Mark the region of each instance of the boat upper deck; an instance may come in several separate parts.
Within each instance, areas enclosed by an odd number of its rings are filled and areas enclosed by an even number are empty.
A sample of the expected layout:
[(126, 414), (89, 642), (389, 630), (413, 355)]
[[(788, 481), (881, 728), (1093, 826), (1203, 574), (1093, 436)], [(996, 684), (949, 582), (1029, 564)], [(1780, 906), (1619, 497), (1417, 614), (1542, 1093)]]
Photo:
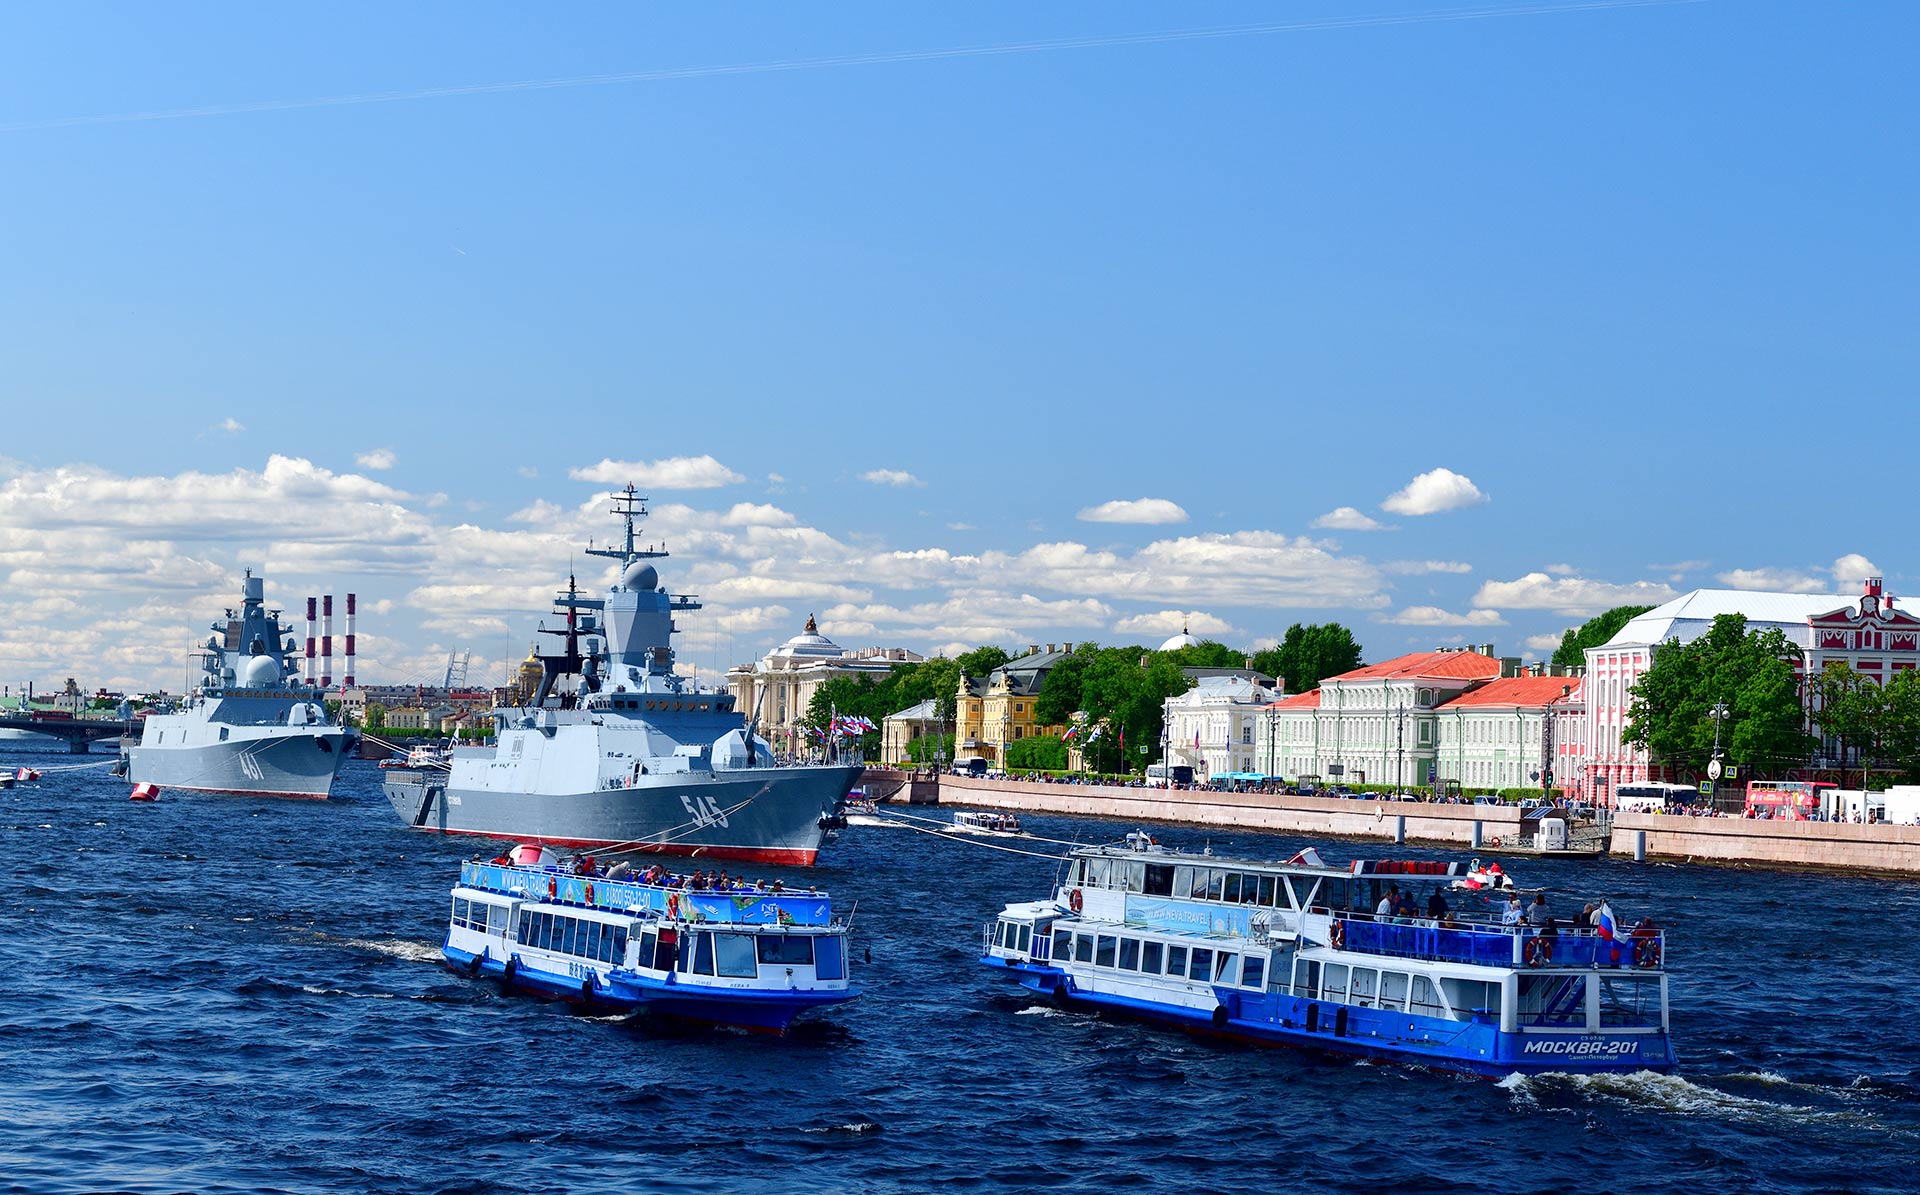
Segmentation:
[(522, 898), (636, 915), (647, 913), (692, 921), (751, 925), (826, 926), (833, 924), (829, 894), (819, 890), (792, 891), (777, 883), (692, 887), (685, 876), (663, 876), (660, 883), (580, 873), (564, 867), (515, 865), (490, 862), (464, 862), (461, 869), (462, 886)]
[(1425, 919), (1378, 921), (1364, 914), (1335, 914), (1329, 933), (1329, 943), (1345, 950), (1393, 957), (1450, 962), (1502, 968), (1529, 967), (1633, 967), (1645, 970), (1662, 968), (1665, 956), (1664, 932), (1643, 929), (1627, 935), (1606, 936), (1589, 927), (1558, 928), (1547, 934), (1536, 933), (1531, 926), (1451, 919), (1449, 923)]

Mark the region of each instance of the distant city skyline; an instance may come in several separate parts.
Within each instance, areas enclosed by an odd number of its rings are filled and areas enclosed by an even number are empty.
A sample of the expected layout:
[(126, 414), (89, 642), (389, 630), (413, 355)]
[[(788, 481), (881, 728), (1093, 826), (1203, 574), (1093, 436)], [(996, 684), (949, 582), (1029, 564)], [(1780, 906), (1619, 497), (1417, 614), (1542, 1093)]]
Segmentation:
[(181, 687), (188, 654), (252, 567), (296, 622), (308, 593), (359, 593), (362, 681), (434, 681), (456, 648), (490, 684), (518, 660), (570, 567), (592, 588), (608, 576), (581, 548), (615, 534), (603, 495), (630, 480), (652, 497), (663, 584), (708, 604), (682, 623), (681, 662), (708, 683), (797, 633), (810, 613), (838, 644), (952, 652), (982, 643), (1157, 642), (1180, 630), (1256, 649), (1298, 621), (1349, 624), (1372, 658), (1467, 641), (1538, 659), (1591, 613), (1708, 586), (1852, 595), (1866, 573), (1913, 591), (1901, 452), (1913, 434), (1914, 113), (1903, 55), (1920, 15), (1898, 5), (1498, 4), (1367, 11), (1331, 3), (1209, 8), (1204, 20), (1145, 5), (1075, 10), (592, 12), (562, 23), (367, 7), (303, 14), (0, 13), (0, 145), (21, 184), (0, 198), (0, 684)]

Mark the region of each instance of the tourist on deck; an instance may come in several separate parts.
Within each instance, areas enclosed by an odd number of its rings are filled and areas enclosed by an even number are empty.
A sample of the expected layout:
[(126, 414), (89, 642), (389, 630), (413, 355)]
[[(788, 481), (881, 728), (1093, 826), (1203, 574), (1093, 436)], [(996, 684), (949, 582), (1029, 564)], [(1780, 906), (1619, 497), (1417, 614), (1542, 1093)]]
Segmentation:
[(1395, 911), (1396, 899), (1398, 893), (1397, 885), (1389, 885), (1375, 909), (1374, 914), (1376, 920), (1382, 922), (1390, 921)]
[(1593, 903), (1589, 902), (1584, 905), (1582, 910), (1575, 920), (1575, 927), (1580, 928), (1591, 928), (1594, 922), (1594, 915), (1596, 911), (1596, 907)]
[(1516, 895), (1509, 898), (1507, 905), (1502, 914), (1502, 925), (1508, 927), (1519, 927), (1522, 923), (1525, 915), (1519, 897)]
[(1538, 930), (1552, 924), (1552, 918), (1546, 902), (1545, 892), (1537, 892), (1533, 903), (1527, 910), (1526, 920), (1529, 926)]
[(1428, 916), (1434, 918), (1442, 918), (1449, 912), (1449, 906), (1440, 887), (1436, 885), (1427, 902), (1426, 911)]

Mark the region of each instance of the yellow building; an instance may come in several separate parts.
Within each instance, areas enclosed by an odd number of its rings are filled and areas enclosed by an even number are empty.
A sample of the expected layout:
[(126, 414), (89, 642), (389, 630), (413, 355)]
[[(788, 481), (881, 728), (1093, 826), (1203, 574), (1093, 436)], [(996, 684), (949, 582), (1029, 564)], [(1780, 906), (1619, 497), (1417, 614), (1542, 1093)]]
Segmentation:
[(957, 696), (956, 758), (986, 758), (993, 766), (1005, 768), (1007, 744), (1035, 736), (1064, 734), (1066, 725), (1040, 725), (1037, 716), (1037, 699), (1049, 671), (1070, 653), (1071, 645), (1056, 651), (1050, 643), (1044, 651), (1037, 649), (996, 669), (981, 682), (962, 676)]

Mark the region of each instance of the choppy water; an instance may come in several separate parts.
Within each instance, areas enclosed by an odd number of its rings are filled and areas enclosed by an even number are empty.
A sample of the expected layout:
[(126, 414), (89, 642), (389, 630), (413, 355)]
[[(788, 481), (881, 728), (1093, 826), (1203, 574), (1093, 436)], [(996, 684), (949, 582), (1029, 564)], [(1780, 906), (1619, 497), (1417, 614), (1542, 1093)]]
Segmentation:
[[(186, 795), (138, 806), (102, 771), (62, 773), (0, 795), (0, 831), (16, 874), (0, 950), (0, 1189), (11, 1191), (388, 1191), (425, 1192), (1066, 1190), (1534, 1192), (1913, 1191), (1920, 1187), (1920, 1043), (1908, 1001), (1920, 954), (1920, 885), (1875, 880), (1618, 864), (1522, 864), (1522, 878), (1608, 894), (1629, 918), (1650, 910), (1669, 928), (1682, 1073), (1672, 1076), (1479, 1080), (1196, 1040), (1174, 1031), (1052, 1010), (977, 967), (979, 927), (1005, 900), (1041, 895), (1055, 872), (1046, 862), (895, 829), (852, 828), (808, 877), (830, 886), (873, 960), (856, 974), (869, 996), (775, 1041), (570, 1013), (451, 975), (438, 965), (448, 888), (473, 844), (404, 831), (379, 793), (377, 770), (355, 763), (328, 804)], [(1299, 840), (1169, 830), (1162, 840), (1285, 857)], [(1030, 828), (1059, 838), (1108, 839), (1126, 826), (1034, 817)], [(71, 756), (6, 754), (0, 764), (69, 765)]]

